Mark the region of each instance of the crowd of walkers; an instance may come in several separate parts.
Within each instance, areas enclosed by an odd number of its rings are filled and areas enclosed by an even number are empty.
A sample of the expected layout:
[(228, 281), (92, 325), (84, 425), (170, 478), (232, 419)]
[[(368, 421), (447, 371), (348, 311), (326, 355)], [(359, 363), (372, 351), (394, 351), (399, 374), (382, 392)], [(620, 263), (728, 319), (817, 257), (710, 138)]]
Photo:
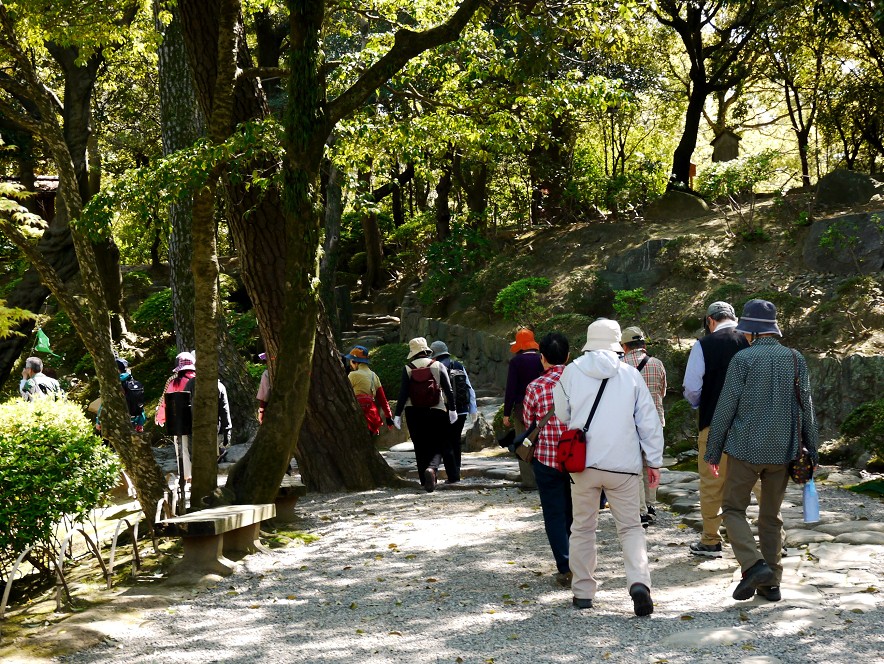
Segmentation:
[[(512, 344), (503, 411), (503, 425), (512, 430), (502, 443), (518, 453), (523, 488), (537, 488), (546, 532), (556, 568), (555, 581), (572, 590), (574, 608), (591, 609), (597, 589), (596, 531), (601, 508), (610, 510), (620, 542), (628, 592), (639, 617), (654, 612), (645, 530), (656, 522), (656, 494), (663, 458), (664, 397), (668, 388), (664, 363), (648, 354), (645, 331), (633, 325), (622, 330), (617, 321), (600, 318), (588, 326), (586, 342), (573, 360), (567, 337), (554, 331), (537, 341), (531, 329), (519, 329)], [(803, 449), (814, 466), (817, 462), (817, 430), (806, 363), (802, 354), (781, 344), (775, 305), (765, 300), (750, 300), (738, 319), (730, 303), (713, 302), (704, 315), (705, 335), (691, 348), (682, 393), (698, 414), (700, 495), (703, 530), (700, 540), (690, 545), (691, 556), (722, 556), (721, 521), (743, 573), (732, 597), (742, 601), (756, 594), (770, 601), (779, 601), (783, 550), (781, 507), (789, 477), (788, 466)], [(435, 491), (439, 467), (444, 464), (448, 484), (460, 482), (461, 436), (467, 417), (477, 416), (475, 393), (464, 366), (452, 358), (445, 342), (411, 338), (394, 413), (391, 409), (376, 374), (369, 369), (368, 350), (358, 345), (345, 356), (352, 368), (350, 380), (373, 434), (384, 424), (400, 428), (403, 413), (412, 439), (419, 478), (426, 492)], [(757, 544), (746, 514), (754, 490), (759, 505)], [(566, 438), (571, 452), (573, 441), (585, 441), (577, 467), (563, 456)]]

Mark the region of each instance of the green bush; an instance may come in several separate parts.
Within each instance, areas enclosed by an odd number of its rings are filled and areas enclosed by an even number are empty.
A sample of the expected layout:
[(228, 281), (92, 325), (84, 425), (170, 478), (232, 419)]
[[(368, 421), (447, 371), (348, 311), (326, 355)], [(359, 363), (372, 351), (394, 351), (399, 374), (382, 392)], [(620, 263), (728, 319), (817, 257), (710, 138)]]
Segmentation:
[(870, 452), (874, 454), (880, 459), (884, 459), (884, 398), (873, 401), (867, 402), (854, 409), (841, 425), (841, 432), (846, 435), (855, 438)]
[(735, 307), (736, 313), (739, 313), (738, 305), (747, 301), (745, 288), (742, 285), (734, 283), (728, 283), (717, 287), (705, 298), (704, 305), (704, 311), (700, 314), (705, 316), (705, 309), (714, 302), (723, 301), (728, 303)]
[(669, 454), (676, 455), (681, 452), (696, 447), (697, 429), (697, 419), (696, 412), (686, 399), (680, 399), (666, 410), (666, 425), (664, 429), (664, 446)]
[(565, 297), (566, 306), (572, 311), (595, 318), (600, 317), (611, 317), (614, 312), (614, 292), (609, 283), (603, 279), (596, 273), (585, 273), (570, 278), (568, 284), (568, 291)]
[(152, 280), (148, 274), (144, 271), (131, 271), (123, 275), (122, 280), (124, 287), (136, 293), (146, 292), (152, 285)]
[(5, 569), (7, 563), (28, 546), (36, 545), (38, 558), (48, 559), (56, 540), (56, 527), (65, 518), (75, 523), (84, 522), (92, 509), (100, 505), (116, 483), (121, 468), (116, 457), (92, 431), (92, 424), (84, 416), (80, 407), (64, 400), (29, 402), (14, 400), (0, 405), (0, 484), (3, 488), (4, 499), (0, 503), (0, 556), (0, 570)]
[(227, 315), (228, 332), (231, 340), (236, 348), (242, 353), (247, 353), (257, 344), (258, 336), (258, 324), (254, 310), (252, 309), (243, 313), (231, 313)]
[(505, 287), (497, 294), (494, 304), (494, 311), (502, 315), (505, 319), (513, 321), (521, 325), (533, 325), (543, 318), (548, 309), (540, 303), (540, 293), (548, 290), (551, 284), (550, 280), (544, 277), (529, 277), (517, 281)]
[(709, 268), (713, 263), (708, 246), (708, 241), (700, 236), (693, 235), (691, 236), (679, 236), (666, 243), (660, 251), (660, 262), (667, 266), (671, 275), (690, 280), (703, 280), (709, 273)]
[(370, 351), (371, 368), (378, 375), (388, 400), (397, 400), (401, 386), (401, 376), (402, 370), (407, 361), (407, 357), (409, 348), (407, 342), (398, 344), (388, 344), (382, 345)]
[(613, 307), (618, 320), (625, 320), (634, 321), (639, 320), (639, 314), (642, 306), (649, 301), (645, 296), (643, 287), (630, 290), (620, 290), (615, 292)]
[(423, 304), (430, 305), (456, 290), (462, 293), (471, 290), (470, 280), (476, 268), (486, 262), (490, 254), (490, 244), (479, 231), (459, 223), (452, 223), (450, 236), (441, 242), (434, 242), (426, 249), (426, 261), (428, 268), (428, 273), (419, 293), (419, 298)]
[(145, 300), (133, 315), (134, 326), (137, 331), (154, 336), (158, 336), (163, 332), (173, 333), (173, 318), (172, 295), (171, 289), (167, 288), (151, 295)]
[(360, 275), (365, 273), (367, 268), (367, 253), (363, 251), (352, 255), (348, 261), (347, 266), (349, 272)]
[(556, 315), (538, 324), (535, 330), (535, 336), (538, 341), (550, 332), (558, 332), (562, 334), (568, 339), (570, 352), (572, 359), (580, 355), (582, 346), (585, 344), (587, 327), (594, 319), (589, 316), (571, 313)]

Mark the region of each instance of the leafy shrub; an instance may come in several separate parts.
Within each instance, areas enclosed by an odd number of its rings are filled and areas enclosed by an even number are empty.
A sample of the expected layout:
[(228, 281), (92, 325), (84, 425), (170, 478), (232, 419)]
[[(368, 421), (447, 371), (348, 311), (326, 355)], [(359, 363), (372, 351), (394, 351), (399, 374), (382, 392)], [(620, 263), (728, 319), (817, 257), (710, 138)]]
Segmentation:
[(660, 252), (660, 260), (669, 270), (672, 275), (691, 280), (703, 280), (709, 272), (709, 267), (712, 263), (708, 247), (708, 241), (698, 236), (679, 236), (666, 243)]
[(666, 410), (666, 425), (664, 429), (664, 448), (671, 454), (677, 454), (688, 449), (694, 448), (698, 431), (696, 414), (686, 399), (680, 399)]
[(873, 401), (867, 402), (854, 409), (841, 425), (841, 432), (848, 436), (854, 437), (870, 452), (874, 454), (880, 459), (884, 459), (884, 398)]
[(726, 209), (736, 212), (736, 229), (734, 233), (747, 241), (768, 239), (761, 217), (755, 214), (755, 189), (760, 183), (770, 180), (776, 171), (775, 161), (779, 158), (779, 153), (773, 150), (766, 150), (758, 154), (750, 155), (729, 161), (714, 163), (706, 167), (698, 178), (698, 189), (701, 194), (709, 199), (726, 201), (725, 218), (730, 228), (730, 219)]
[(418, 297), (424, 305), (432, 304), (450, 292), (459, 284), (461, 293), (468, 290), (468, 286), (461, 283), (466, 277), (474, 272), (476, 267), (485, 263), (490, 255), (490, 244), (479, 231), (459, 223), (453, 223), (450, 236), (441, 242), (434, 242), (427, 248), (426, 255), (428, 273)]
[(147, 291), (152, 285), (152, 280), (148, 274), (144, 271), (130, 271), (123, 275), (122, 279), (124, 287), (136, 293), (142, 293)]
[(494, 304), (494, 311), (502, 315), (505, 319), (514, 321), (522, 325), (532, 325), (544, 316), (548, 308), (540, 303), (539, 294), (548, 290), (551, 284), (550, 280), (544, 277), (528, 277), (517, 281), (504, 288), (497, 294)]
[(745, 303), (752, 299), (763, 299), (771, 302), (776, 306), (778, 323), (782, 330), (789, 327), (795, 322), (797, 314), (801, 312), (802, 303), (801, 299), (786, 292), (771, 290), (764, 290), (753, 294), (746, 298), (735, 307), (737, 314), (739, 315)]
[(349, 273), (360, 274), (365, 274), (367, 267), (367, 255), (365, 251), (355, 253), (351, 256), (347, 264)]
[(0, 522), (5, 525), (0, 531), (0, 570), (29, 545), (37, 545), (36, 560), (42, 558), (48, 562), (56, 537), (56, 525), (65, 518), (75, 523), (84, 521), (92, 509), (101, 504), (115, 484), (120, 471), (120, 465), (115, 456), (92, 431), (92, 424), (83, 415), (80, 406), (66, 401), (50, 401), (26, 402), (15, 400), (0, 405), (0, 484), (3, 488), (4, 501), (0, 501)]
[(580, 350), (585, 343), (587, 327), (595, 319), (581, 314), (568, 313), (556, 315), (538, 324), (535, 330), (535, 336), (538, 341), (550, 332), (558, 332), (562, 334), (568, 339), (571, 357), (574, 358), (580, 354)]
[(645, 297), (643, 287), (630, 290), (615, 291), (613, 307), (616, 314), (619, 320), (635, 321), (639, 319), (640, 308), (649, 301), (647, 297)]
[(247, 352), (256, 345), (258, 337), (258, 325), (254, 309), (241, 313), (232, 313), (227, 316), (228, 333), (235, 347), (241, 352)]
[(145, 300), (133, 315), (134, 326), (138, 331), (154, 336), (158, 336), (163, 332), (173, 333), (173, 318), (172, 295), (171, 289), (167, 288), (151, 295)]
[(93, 359), (91, 355), (87, 353), (81, 357), (73, 368), (73, 372), (76, 374), (87, 374), (91, 375), (95, 373), (95, 368)]
[(603, 279), (596, 273), (585, 273), (570, 278), (568, 284), (568, 291), (565, 297), (566, 306), (572, 311), (594, 317), (610, 317), (614, 311), (614, 292), (609, 283)]
[(705, 309), (714, 302), (719, 301), (727, 302), (734, 306), (737, 313), (739, 313), (738, 304), (747, 301), (745, 296), (746, 290), (742, 285), (734, 283), (728, 283), (720, 286), (715, 289), (705, 298), (704, 305), (704, 311), (700, 313), (705, 316)]
[(371, 368), (378, 375), (388, 399), (393, 400), (397, 399), (401, 388), (401, 376), (402, 370), (407, 361), (408, 349), (408, 343), (388, 344), (382, 345), (370, 351)]

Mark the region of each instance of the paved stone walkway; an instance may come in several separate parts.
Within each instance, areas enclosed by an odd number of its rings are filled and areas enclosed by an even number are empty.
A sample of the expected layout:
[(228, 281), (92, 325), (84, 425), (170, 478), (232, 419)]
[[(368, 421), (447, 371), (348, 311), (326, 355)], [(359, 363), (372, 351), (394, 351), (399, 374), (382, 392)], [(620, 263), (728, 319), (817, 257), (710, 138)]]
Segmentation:
[[(779, 606), (789, 607), (779, 615), (769, 618), (780, 622), (785, 631), (832, 629), (835, 614), (878, 612), (884, 601), (881, 592), (884, 574), (870, 572), (870, 567), (884, 571), (884, 521), (879, 520), (881, 513), (881, 499), (857, 494), (848, 512), (838, 508), (826, 509), (828, 489), (856, 484), (863, 480), (859, 472), (820, 468), (817, 473), (821, 505), (820, 522), (804, 523), (802, 487), (790, 482), (782, 508), (786, 546), (789, 554), (783, 558), (784, 576), (781, 588), (783, 599)], [(702, 520), (699, 510), (699, 474), (694, 472), (669, 471), (664, 468), (657, 496), (680, 520), (680, 527), (702, 532)], [(677, 649), (711, 647), (740, 644), (757, 638), (756, 632), (746, 626), (691, 629), (681, 631), (663, 640), (663, 645)], [(519, 482), (518, 462), (508, 454), (491, 456), (467, 454), (463, 458), (462, 475), (466, 489), (485, 479), (507, 484)], [(411, 443), (404, 443), (384, 453), (388, 463), (404, 475), (417, 478)], [(718, 559), (695, 558), (699, 569), (714, 573), (733, 569), (737, 563), (726, 544), (723, 557)], [(740, 662), (778, 662), (776, 658), (745, 658)], [(748, 512), (751, 519), (758, 517), (754, 500)], [(738, 564), (733, 574), (733, 584), (739, 580)], [(884, 663), (884, 641), (880, 657), (873, 661)], [(750, 604), (766, 603), (756, 597)], [(453, 489), (458, 486), (439, 485), (443, 489)], [(440, 479), (445, 477), (444, 470), (440, 469)]]

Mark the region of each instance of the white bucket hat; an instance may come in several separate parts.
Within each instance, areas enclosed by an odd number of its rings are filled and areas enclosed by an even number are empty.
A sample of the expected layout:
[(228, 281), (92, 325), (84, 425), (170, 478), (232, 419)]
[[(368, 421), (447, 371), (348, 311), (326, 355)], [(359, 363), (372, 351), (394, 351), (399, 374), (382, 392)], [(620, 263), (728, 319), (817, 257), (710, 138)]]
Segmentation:
[(621, 330), (617, 321), (606, 319), (598, 319), (588, 326), (586, 342), (582, 349), (583, 352), (590, 351), (605, 350), (617, 353), (622, 353), (622, 348), (620, 344), (621, 334)]
[(417, 337), (409, 341), (409, 352), (407, 359), (412, 359), (417, 355), (424, 352), (428, 352), (431, 350), (428, 345), (426, 339), (423, 337)]

